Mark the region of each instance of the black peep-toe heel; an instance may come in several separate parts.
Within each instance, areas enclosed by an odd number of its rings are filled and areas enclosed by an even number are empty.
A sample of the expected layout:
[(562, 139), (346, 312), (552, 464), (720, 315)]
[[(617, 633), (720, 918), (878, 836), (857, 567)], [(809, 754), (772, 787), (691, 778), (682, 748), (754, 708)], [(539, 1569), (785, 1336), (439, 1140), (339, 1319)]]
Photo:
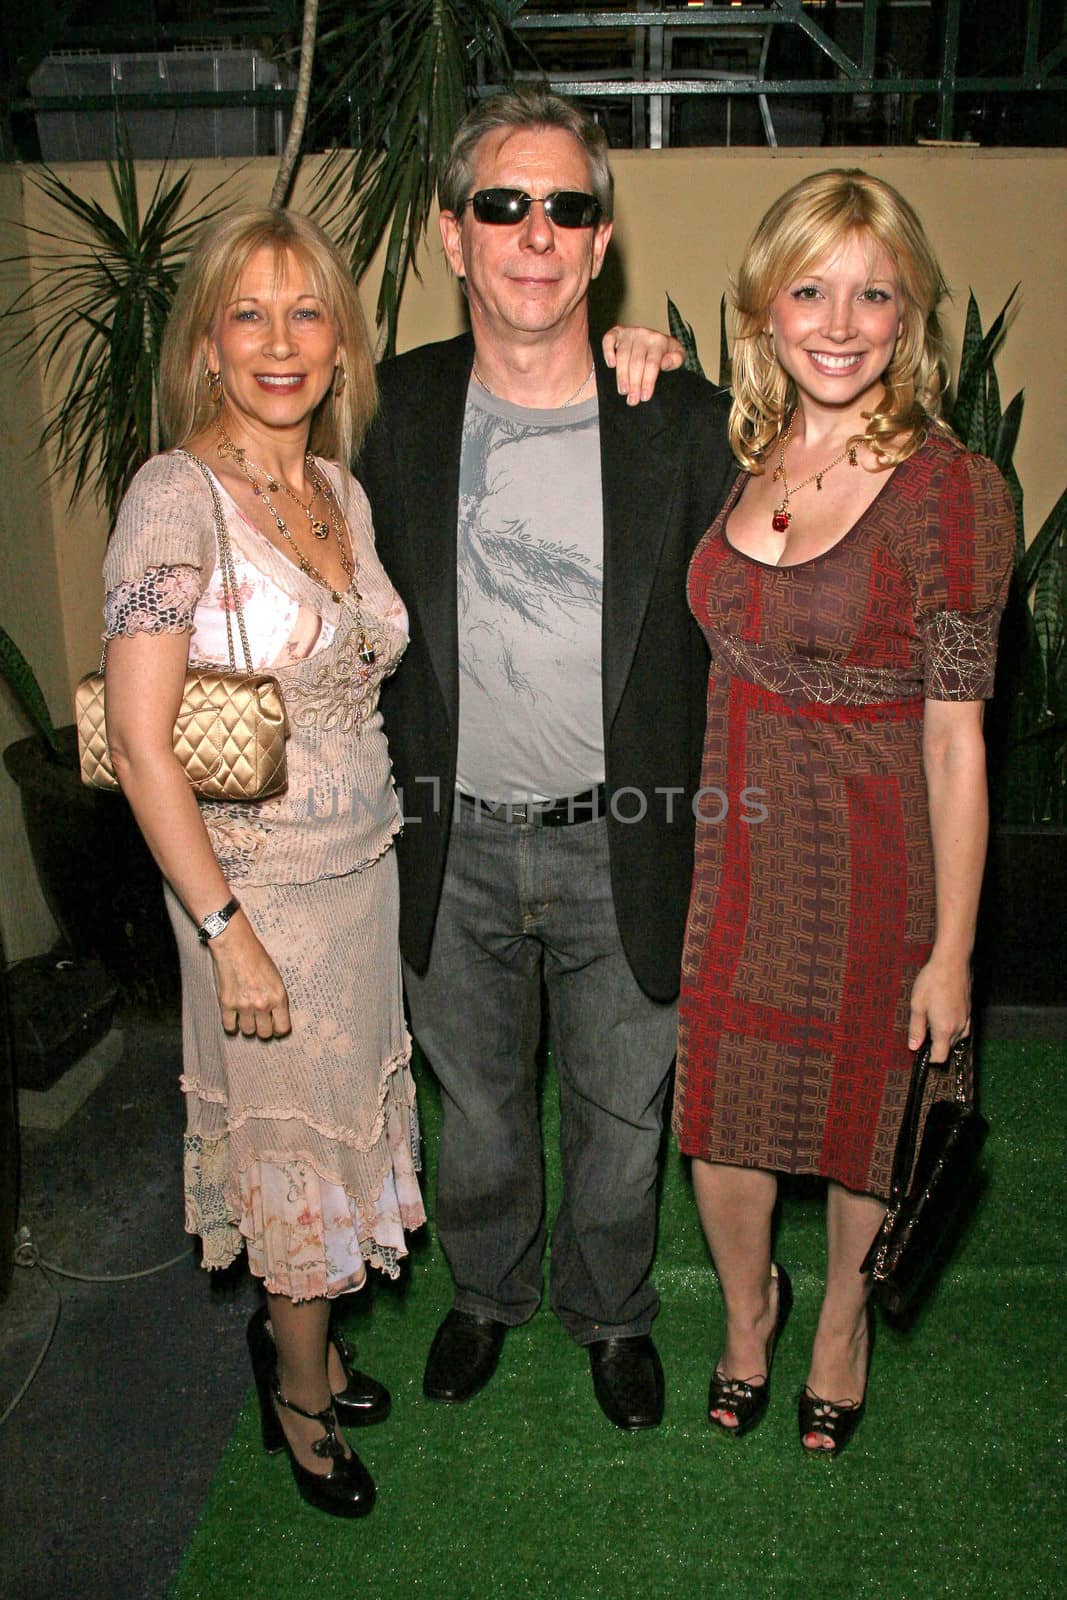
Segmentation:
[[(793, 1294), (790, 1279), (784, 1268), (776, 1264), (773, 1269), (778, 1286), (778, 1303), (775, 1324), (767, 1344), (765, 1363), (766, 1372), (762, 1383), (727, 1377), (716, 1368), (712, 1373), (708, 1399), (708, 1421), (726, 1435), (739, 1438), (756, 1427), (766, 1412), (769, 1402), (769, 1383), (774, 1353), (793, 1304)], [(737, 1420), (732, 1427), (714, 1415), (716, 1411), (732, 1413)]]
[[(864, 1416), (874, 1337), (874, 1315), (873, 1308), (869, 1302), (866, 1309), (868, 1340), (864, 1397), (859, 1401), (829, 1400), (817, 1395), (806, 1384), (798, 1394), (798, 1429), (802, 1448), (807, 1456), (834, 1459), (840, 1454), (856, 1432)], [(830, 1448), (809, 1445), (804, 1441), (809, 1433), (819, 1434), (833, 1441)]]

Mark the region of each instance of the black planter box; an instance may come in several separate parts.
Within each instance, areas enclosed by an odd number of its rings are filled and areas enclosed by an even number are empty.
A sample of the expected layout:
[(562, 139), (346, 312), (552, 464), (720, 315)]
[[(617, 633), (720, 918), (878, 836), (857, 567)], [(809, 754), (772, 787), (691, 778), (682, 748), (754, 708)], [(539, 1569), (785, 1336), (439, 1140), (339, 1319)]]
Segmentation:
[(53, 953), (17, 961), (6, 974), (15, 1081), (20, 1089), (46, 1090), (110, 1030), (118, 990), (98, 961)]
[(980, 909), (974, 966), (976, 1008), (987, 1018), (987, 1032), (1018, 1036), (1067, 1037), (1067, 828), (1046, 824), (1031, 826), (998, 826), (992, 830)]
[(57, 759), (39, 737), (20, 740), (3, 750), (4, 764), (19, 788), (26, 831), (43, 895), (72, 954), (99, 960), (126, 999), (152, 1005), (172, 1004), (178, 992), (177, 953), (163, 901), (161, 877), (123, 796), (84, 787), (78, 769), (75, 729), (70, 726), (58, 730), (61, 752)]

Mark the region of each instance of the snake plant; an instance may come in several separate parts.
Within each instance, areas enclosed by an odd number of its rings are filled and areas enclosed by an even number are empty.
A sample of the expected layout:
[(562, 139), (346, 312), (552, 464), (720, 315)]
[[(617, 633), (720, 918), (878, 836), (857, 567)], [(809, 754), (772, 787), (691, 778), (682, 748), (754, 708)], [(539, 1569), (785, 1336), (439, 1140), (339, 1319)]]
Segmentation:
[(54, 754), (58, 754), (57, 735), (44, 696), (34, 672), (22, 652), (4, 628), (0, 626), (0, 678), (9, 685), (17, 702), (34, 731), (49, 747)]

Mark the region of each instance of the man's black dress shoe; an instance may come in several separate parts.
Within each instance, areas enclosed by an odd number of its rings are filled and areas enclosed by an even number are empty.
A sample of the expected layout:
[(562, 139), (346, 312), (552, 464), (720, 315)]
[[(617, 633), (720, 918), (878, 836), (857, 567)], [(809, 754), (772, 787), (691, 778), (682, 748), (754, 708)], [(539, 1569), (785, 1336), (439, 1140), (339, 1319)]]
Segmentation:
[(423, 1380), (423, 1393), (430, 1400), (458, 1403), (467, 1401), (484, 1388), (495, 1372), (507, 1329), (506, 1325), (482, 1316), (453, 1309), (447, 1315), (437, 1331), (430, 1349)]
[(664, 1408), (664, 1379), (661, 1361), (651, 1337), (647, 1334), (634, 1337), (611, 1337), (591, 1343), (588, 1348), (596, 1399), (609, 1420), (620, 1428), (633, 1430), (657, 1426), (662, 1420)]

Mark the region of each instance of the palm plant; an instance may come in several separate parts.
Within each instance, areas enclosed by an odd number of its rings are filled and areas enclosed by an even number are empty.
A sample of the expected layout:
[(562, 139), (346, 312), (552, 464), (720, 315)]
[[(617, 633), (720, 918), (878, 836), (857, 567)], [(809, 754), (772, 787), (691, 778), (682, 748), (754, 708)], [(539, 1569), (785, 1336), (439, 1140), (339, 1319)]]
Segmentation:
[(288, 197), (299, 161), (306, 122), (312, 83), (312, 73), (317, 30), (319, 0), (304, 0), (301, 43), (296, 91), (293, 112), (288, 135), (271, 192), (270, 203), (272, 207), (284, 206)]
[(510, 26), (525, 0), (364, 0), (359, 7), (334, 2), (329, 8), (336, 19), (322, 34), (320, 60), (343, 62), (330, 87), (328, 105), (348, 104), (358, 148), (332, 156), (322, 174), (317, 208), (350, 256), (353, 275), (360, 279), (384, 236), (388, 242), (376, 313), (386, 353), (394, 352), (401, 295), (428, 223), (438, 180), (456, 129), (474, 101), (480, 81), (509, 82), (513, 58), (520, 47)]
[(82, 196), (48, 168), (28, 181), (60, 210), (66, 225), (63, 232), (27, 225), (24, 230), (37, 245), (32, 253), (7, 258), (8, 263), (32, 262), (39, 268), (36, 285), (27, 286), (5, 309), (3, 314), (29, 324), (8, 346), (8, 353), (20, 352), (26, 365), (41, 359), (45, 376), (62, 376), (62, 394), (43, 422), (40, 445), (55, 448), (55, 470), (71, 475), (71, 503), (89, 489), (113, 517), (128, 483), (141, 464), (158, 449), (157, 384), (162, 332), (192, 233), (218, 213), (209, 203), (221, 184), (193, 208), (183, 211), (191, 172), (172, 178), (164, 165), (143, 213), (138, 197), (134, 159), (124, 124), (116, 122), (116, 160), (107, 163), (114, 209)]

